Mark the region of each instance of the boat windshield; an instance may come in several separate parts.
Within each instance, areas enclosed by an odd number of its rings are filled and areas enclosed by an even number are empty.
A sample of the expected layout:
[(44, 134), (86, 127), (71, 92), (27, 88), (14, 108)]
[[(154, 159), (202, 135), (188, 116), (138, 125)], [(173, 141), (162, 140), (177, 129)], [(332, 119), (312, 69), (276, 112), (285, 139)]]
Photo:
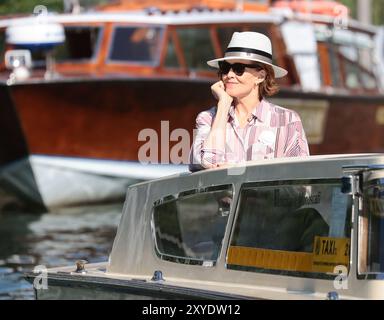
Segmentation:
[[(374, 35), (367, 32), (335, 28), (331, 25), (298, 21), (288, 21), (283, 23), (281, 28), (283, 37), (289, 54), (291, 56), (296, 67), (302, 88), (315, 91), (319, 90), (323, 87), (341, 88), (351, 90), (378, 91), (381, 86), (379, 79), (379, 73), (375, 57)], [(301, 45), (297, 47), (297, 40), (298, 36), (301, 40)]]
[(347, 273), (349, 268), (350, 244), (350, 230), (351, 196), (341, 193), (341, 184), (339, 180), (325, 180), (291, 181), (245, 184), (240, 192), (239, 206), (227, 258), (228, 268), (253, 272), (260, 272), (304, 277), (323, 278), (329, 278), (340, 272)]
[(232, 185), (228, 185), (220, 187), (212, 187), (205, 190), (193, 190), (181, 193), (176, 196), (170, 196), (161, 200), (154, 207), (152, 224), (153, 232), (155, 238), (156, 252), (161, 259), (182, 263), (191, 264), (198, 264), (208, 266), (213, 266), (218, 257), (222, 244), (223, 239), (232, 202)]
[(328, 51), (330, 62), (332, 66), (331, 76), (332, 80), (331, 85), (337, 87), (343, 86), (351, 90), (362, 88), (366, 90), (376, 90), (380, 85), (376, 76), (377, 63), (374, 54), (374, 40), (373, 36), (366, 33), (355, 31), (339, 29), (334, 30), (331, 36), (328, 37), (327, 31), (321, 29), (317, 25), (317, 37), (319, 44), (326, 51)]
[(147, 26), (143, 27), (135, 26), (117, 26), (114, 30), (111, 48), (109, 54), (109, 60), (114, 62), (146, 64), (153, 65), (158, 63), (162, 37), (163, 31), (162, 33), (163, 28), (156, 26)]
[(363, 191), (363, 209), (360, 216), (359, 223), (359, 275), (365, 275), (371, 278), (378, 278), (383, 279), (384, 273), (384, 179), (380, 178), (367, 181)]
[[(54, 56), (57, 62), (62, 63), (60, 62), (81, 63), (92, 61), (98, 55), (99, 45), (102, 33), (102, 27), (78, 26), (65, 26), (65, 42), (54, 48)], [(40, 48), (36, 48), (31, 51), (34, 68), (42, 68), (46, 66), (46, 48), (42, 47)]]
[(95, 26), (96, 27), (88, 26), (65, 26), (65, 42), (61, 45), (56, 48), (55, 56), (58, 61), (84, 62), (84, 60), (90, 60), (94, 59), (97, 55), (99, 44), (101, 38), (102, 28)]

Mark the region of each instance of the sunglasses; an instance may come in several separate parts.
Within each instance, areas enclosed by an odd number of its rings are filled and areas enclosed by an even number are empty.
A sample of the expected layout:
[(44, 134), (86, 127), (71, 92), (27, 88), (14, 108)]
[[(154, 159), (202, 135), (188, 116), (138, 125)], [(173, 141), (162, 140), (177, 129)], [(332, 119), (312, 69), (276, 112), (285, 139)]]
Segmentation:
[(237, 76), (242, 76), (245, 71), (245, 68), (253, 68), (258, 70), (258, 71), (263, 69), (263, 67), (258, 64), (247, 64), (237, 63), (231, 64), (225, 61), (220, 61), (218, 62), (219, 66), (219, 70), (220, 74), (228, 74), (231, 68)]

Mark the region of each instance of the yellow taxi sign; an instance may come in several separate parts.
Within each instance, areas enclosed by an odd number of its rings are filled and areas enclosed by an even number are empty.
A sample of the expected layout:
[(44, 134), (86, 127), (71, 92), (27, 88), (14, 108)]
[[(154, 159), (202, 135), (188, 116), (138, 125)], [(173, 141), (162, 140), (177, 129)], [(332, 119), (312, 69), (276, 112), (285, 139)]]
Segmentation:
[(335, 267), (341, 265), (349, 267), (350, 245), (350, 239), (346, 238), (340, 238), (324, 237), (316, 236), (315, 238), (313, 250), (312, 269), (313, 272), (321, 272), (334, 273)]

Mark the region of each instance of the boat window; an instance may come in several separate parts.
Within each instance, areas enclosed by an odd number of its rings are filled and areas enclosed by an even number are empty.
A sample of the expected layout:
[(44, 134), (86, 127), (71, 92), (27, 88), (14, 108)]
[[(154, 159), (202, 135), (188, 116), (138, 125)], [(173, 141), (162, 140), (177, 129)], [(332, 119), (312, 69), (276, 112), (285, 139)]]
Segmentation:
[(114, 29), (113, 40), (109, 57), (110, 60), (124, 62), (135, 62), (145, 64), (154, 64), (158, 62), (162, 31), (161, 27), (135, 27), (131, 26), (127, 27), (119, 26)]
[(358, 237), (359, 241), (359, 250), (358, 254), (359, 258), (359, 267), (358, 271), (360, 275), (364, 274), (369, 276), (372, 278), (384, 279), (384, 197), (384, 178), (370, 180), (366, 183), (363, 190), (363, 206), (359, 220), (359, 233)]
[(237, 26), (238, 27), (230, 26), (223, 26), (217, 27), (217, 34), (219, 43), (221, 47), (221, 51), (223, 55), (224, 54), (234, 32), (250, 31), (257, 32), (264, 34), (269, 37), (270, 37), (268, 28), (264, 26), (258, 26), (260, 25), (254, 26), (249, 26), (245, 25), (241, 27)]
[(247, 28), (243, 31), (248, 31), (259, 32), (263, 34), (264, 34), (270, 38), (271, 38), (270, 32), (269, 31), (270, 29), (268, 27), (259, 25), (254, 25), (249, 28), (245, 27)]
[(5, 34), (4, 30), (0, 30), (0, 60), (1, 58), (0, 70), (4, 70), (5, 68), (4, 56), (5, 54)]
[(97, 46), (101, 32), (101, 27), (65, 27), (65, 41), (63, 45), (57, 48), (56, 58), (59, 60), (78, 60), (91, 59), (94, 57), (97, 50)]
[(232, 36), (234, 32), (239, 32), (244, 31), (240, 29), (235, 27), (218, 27), (217, 29), (217, 33), (218, 39), (221, 49), (222, 54), (224, 54), (230, 41)]
[(55, 56), (57, 60), (80, 60), (91, 59), (95, 57), (98, 45), (99, 38), (101, 33), (101, 27), (92, 27), (78, 26), (76, 27), (65, 27), (65, 40), (64, 44), (56, 48)]
[(162, 259), (175, 262), (189, 264), (198, 264), (208, 266), (213, 266), (218, 257), (221, 248), (229, 213), (231, 209), (233, 193), (231, 184), (225, 186), (208, 188), (205, 190), (193, 190), (163, 199), (155, 203), (154, 207), (152, 225), (154, 231), (155, 245), (155, 249), (158, 256)]
[(339, 46), (339, 50), (342, 55), (351, 61), (355, 63), (359, 62), (358, 61), (358, 52), (357, 48), (348, 46)]
[(363, 84), (363, 87), (367, 89), (373, 89), (377, 88), (377, 83), (376, 78), (372, 75), (368, 73), (364, 72), (361, 72), (361, 80)]
[[(65, 42), (53, 49), (55, 59), (59, 62), (71, 61), (72, 62), (90, 60), (97, 56), (98, 44), (101, 34), (101, 27), (68, 26), (70, 27), (65, 27)], [(45, 68), (46, 64), (46, 48), (36, 48), (31, 51), (34, 68)]]
[(179, 67), (179, 64), (174, 43), (171, 36), (170, 35), (168, 42), (167, 50), (164, 64), (165, 64), (166, 67), (171, 68), (175, 68)]
[(337, 47), (331, 44), (328, 44), (328, 51), (330, 62), (330, 66), (331, 70), (329, 70), (329, 71), (331, 75), (332, 82), (332, 86), (339, 87), (341, 87), (342, 83), (340, 74), (339, 69), (340, 71), (340, 64), (337, 51)]
[(380, 26), (382, 27), (378, 27), (377, 32), (375, 38), (375, 54), (377, 63), (374, 72), (378, 79), (379, 86), (381, 90), (384, 90), (384, 26)]
[[(324, 43), (328, 48), (329, 57), (331, 70), (329, 70), (332, 78), (332, 85), (338, 87), (345, 87), (349, 89), (364, 89), (373, 90), (378, 88), (378, 81), (375, 75), (376, 64), (374, 58), (374, 40), (370, 35), (360, 32), (350, 30), (336, 29), (331, 29), (326, 25), (315, 25), (316, 35), (317, 41)], [(343, 79), (344, 83), (340, 80)]]
[(345, 83), (347, 88), (353, 89), (357, 89), (360, 87), (359, 72), (357, 65), (348, 61), (344, 61), (345, 75)]
[[(302, 22), (290, 21), (283, 24), (281, 29), (285, 44), (287, 49), (287, 53), (292, 57), (300, 80), (301, 87), (306, 90), (313, 91), (319, 90), (321, 86), (320, 64), (319, 61), (315, 31), (313, 24)], [(297, 45), (297, 39), (300, 39), (300, 46)]]
[(187, 28), (178, 28), (177, 31), (181, 46), (182, 47), (188, 69), (195, 70), (213, 70), (207, 65), (207, 61), (215, 58), (214, 48), (213, 47), (209, 29), (204, 27), (198, 28), (193, 28), (189, 27)]
[(330, 278), (339, 273), (335, 268), (341, 267), (348, 271), (349, 265), (350, 231), (350, 196), (341, 192), (341, 184), (339, 180), (314, 180), (312, 181), (288, 181), (278, 183), (246, 184), (241, 188), (238, 210), (227, 258), (227, 266), (231, 269), (318, 278)]
[(362, 88), (369, 89), (373, 89), (377, 88), (377, 82), (375, 77), (373, 73), (365, 70), (362, 66), (358, 64), (358, 57), (356, 56), (354, 61), (342, 54), (344, 67), (344, 72), (345, 84), (347, 88), (354, 89), (358, 89)]

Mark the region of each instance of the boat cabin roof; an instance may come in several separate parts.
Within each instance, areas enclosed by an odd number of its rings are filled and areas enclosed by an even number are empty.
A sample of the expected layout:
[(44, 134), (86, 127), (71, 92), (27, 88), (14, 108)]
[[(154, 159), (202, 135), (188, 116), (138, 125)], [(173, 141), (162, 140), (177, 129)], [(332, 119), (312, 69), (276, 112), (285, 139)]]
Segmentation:
[[(340, 270), (348, 281), (348, 287), (340, 291), (341, 298), (372, 298), (382, 296), (382, 281), (373, 282), (368, 286), (361, 281), (369, 276), (379, 276), (384, 270), (384, 264), (376, 254), (378, 240), (368, 230), (381, 224), (369, 213), (378, 193), (384, 195), (383, 170), (384, 154), (316, 156), (292, 159), (278, 159), (248, 163), (242, 166), (203, 171), (190, 174), (182, 174), (131, 186), (128, 190), (122, 217), (114, 243), (106, 275), (139, 279), (149, 281), (156, 270), (161, 270), (166, 283), (174, 285), (208, 288), (235, 295), (264, 298), (281, 297), (290, 292), (308, 292), (312, 297), (325, 298), (327, 293), (335, 291), (334, 281)], [(360, 192), (369, 199), (362, 212), (356, 206)], [(371, 240), (358, 243), (357, 237)], [(365, 169), (369, 174), (360, 175)], [(361, 190), (353, 189), (359, 186), (363, 186)], [(362, 179), (356, 185), (356, 179)]]
[[(41, 22), (51, 22), (67, 24), (102, 23), (110, 22), (119, 23), (143, 23), (167, 25), (205, 24), (224, 23), (240, 23), (244, 22), (263, 23), (273, 23), (278, 24), (286, 20), (297, 20), (318, 22), (321, 23), (334, 24), (334, 17), (316, 14), (291, 13), (275, 9), (270, 10), (266, 12), (260, 12), (225, 10), (202, 10), (180, 11), (153, 12), (149, 10), (139, 10), (120, 12), (95, 12), (86, 12), (79, 14), (63, 14), (49, 13), (41, 19)], [(4, 28), (12, 25), (36, 23), (36, 16), (26, 16), (24, 17), (10, 18), (0, 19), (0, 28)], [(375, 33), (378, 28), (372, 25), (365, 24), (353, 19), (348, 19), (349, 27), (356, 28), (366, 32)]]
[[(256, 22), (280, 23), (284, 17), (280, 15), (261, 13), (226, 11), (177, 12), (167, 12), (163, 14), (150, 14), (142, 10), (129, 12), (91, 12), (77, 15), (69, 14), (50, 14), (44, 17), (43, 21), (48, 23), (53, 22), (67, 24), (100, 23), (112, 22), (117, 23), (123, 23), (158, 24), (162, 25), (197, 24), (231, 23), (252, 22)], [(36, 22), (36, 16), (0, 20), (0, 28), (7, 27), (11, 25), (32, 23)]]

